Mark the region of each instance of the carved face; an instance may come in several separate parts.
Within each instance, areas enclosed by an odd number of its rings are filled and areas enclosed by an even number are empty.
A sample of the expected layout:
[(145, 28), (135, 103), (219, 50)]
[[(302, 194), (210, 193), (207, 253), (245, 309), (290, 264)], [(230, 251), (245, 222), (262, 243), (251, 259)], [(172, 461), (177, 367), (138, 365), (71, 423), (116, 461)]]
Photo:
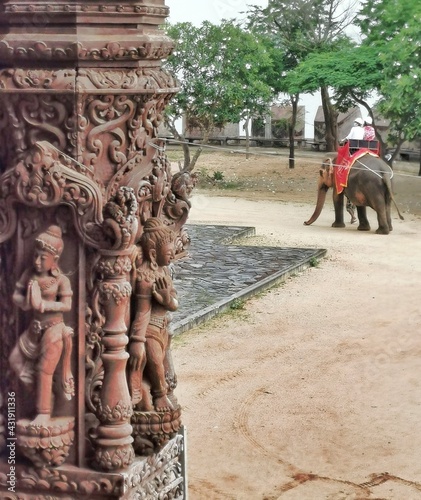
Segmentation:
[(36, 248), (34, 252), (34, 266), (35, 270), (38, 274), (42, 274), (47, 273), (56, 267), (58, 257), (45, 250), (40, 249)]
[(156, 260), (157, 264), (161, 267), (169, 265), (171, 261), (174, 257), (174, 243), (172, 242), (168, 242), (161, 246), (156, 250)]

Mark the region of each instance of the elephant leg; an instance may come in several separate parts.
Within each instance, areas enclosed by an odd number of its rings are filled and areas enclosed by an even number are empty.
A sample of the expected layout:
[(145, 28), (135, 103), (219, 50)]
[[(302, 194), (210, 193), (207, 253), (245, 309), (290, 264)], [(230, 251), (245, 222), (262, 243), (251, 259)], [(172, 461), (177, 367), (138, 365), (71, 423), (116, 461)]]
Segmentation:
[(357, 210), (359, 222), (359, 226), (356, 228), (360, 231), (370, 231), (371, 228), (369, 222), (367, 218), (367, 211), (365, 206), (357, 206)]
[(349, 214), (350, 214), (351, 218), (350, 223), (353, 224), (357, 221), (357, 218), (355, 216), (355, 211), (356, 207), (347, 197), (346, 202), (346, 209)]
[(390, 212), (390, 206), (389, 209), (389, 214), (387, 214), (387, 208), (386, 206), (382, 206), (377, 212), (378, 225), (379, 225), (378, 229), (376, 230), (376, 234), (385, 234), (385, 235), (389, 234), (391, 225)]
[(333, 198), (335, 213), (335, 220), (332, 225), (332, 227), (341, 228), (345, 227), (344, 218), (344, 193), (338, 194), (334, 192)]

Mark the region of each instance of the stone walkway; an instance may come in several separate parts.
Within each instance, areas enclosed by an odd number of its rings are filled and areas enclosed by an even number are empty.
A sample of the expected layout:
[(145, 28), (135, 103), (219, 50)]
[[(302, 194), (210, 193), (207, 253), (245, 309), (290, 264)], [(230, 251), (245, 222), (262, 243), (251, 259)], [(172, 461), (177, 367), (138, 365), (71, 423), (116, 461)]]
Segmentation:
[(319, 259), (326, 255), (326, 250), (314, 248), (259, 247), (235, 245), (235, 240), (256, 234), (254, 227), (203, 225), (186, 225), (192, 243), (186, 256), (174, 263), (174, 282), (178, 293), (180, 305), (178, 311), (173, 314), (172, 327), (175, 334), (181, 333), (231, 307), (235, 301), (247, 298), (284, 280), (292, 274), (298, 272), (311, 265), (312, 259)]

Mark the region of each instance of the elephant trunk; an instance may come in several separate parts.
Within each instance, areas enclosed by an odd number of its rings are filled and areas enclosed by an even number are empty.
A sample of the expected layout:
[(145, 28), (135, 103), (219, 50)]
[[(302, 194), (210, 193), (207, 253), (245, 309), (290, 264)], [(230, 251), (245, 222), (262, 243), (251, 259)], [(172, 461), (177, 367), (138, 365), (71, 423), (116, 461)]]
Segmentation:
[(325, 201), (327, 192), (329, 188), (328, 186), (327, 186), (323, 183), (319, 184), (317, 200), (315, 209), (310, 219), (304, 222), (304, 225), (310, 225), (317, 220), (323, 208)]

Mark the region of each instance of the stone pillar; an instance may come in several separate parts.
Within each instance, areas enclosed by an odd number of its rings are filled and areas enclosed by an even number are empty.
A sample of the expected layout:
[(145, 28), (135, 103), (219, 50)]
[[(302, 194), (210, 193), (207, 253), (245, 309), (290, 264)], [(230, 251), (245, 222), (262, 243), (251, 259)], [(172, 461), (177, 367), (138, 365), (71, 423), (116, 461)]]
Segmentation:
[(144, 222), (151, 217), (159, 217), (183, 239), (183, 226), (191, 206), (187, 198), (193, 183), (187, 174), (172, 176), (158, 132), (165, 106), (177, 90), (174, 78), (161, 67), (162, 59), (171, 53), (174, 44), (159, 30), (169, 12), (163, 0), (84, 1), (2, 0), (0, 4), (0, 317), (2, 350), (1, 359), (1, 435), (0, 491), (19, 492), (19, 498), (121, 498), (146, 491), (159, 493), (165, 482), (170, 498), (180, 498), (184, 488), (179, 461), (183, 446), (179, 416), (149, 457), (136, 456), (133, 448), (132, 405), (127, 379), (128, 334), (134, 313), (132, 291), (134, 265)]

